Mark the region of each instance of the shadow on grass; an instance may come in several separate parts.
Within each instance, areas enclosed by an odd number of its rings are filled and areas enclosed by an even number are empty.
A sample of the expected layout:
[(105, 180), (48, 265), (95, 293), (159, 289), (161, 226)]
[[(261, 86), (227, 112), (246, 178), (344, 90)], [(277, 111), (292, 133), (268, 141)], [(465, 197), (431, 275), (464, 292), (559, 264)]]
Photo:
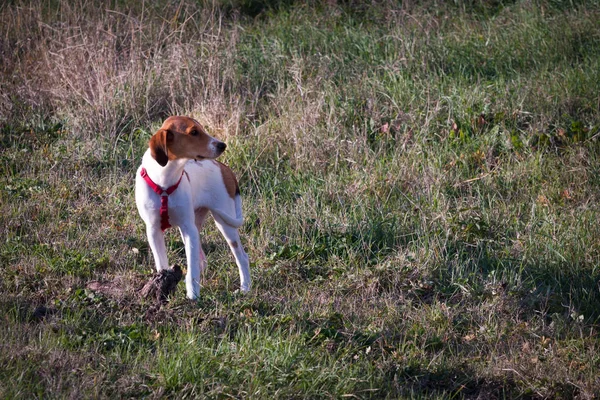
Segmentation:
[(584, 265), (565, 264), (549, 266), (535, 264), (524, 266), (528, 291), (523, 297), (523, 305), (526, 309), (539, 311), (543, 315), (555, 319), (559, 316), (568, 319), (595, 324), (600, 320), (600, 294), (599, 290), (600, 280), (600, 274)]
[(293, 259), (307, 261), (313, 260), (322, 262), (334, 257), (345, 259), (349, 258), (353, 255), (359, 257), (365, 264), (370, 265), (394, 252), (399, 247), (405, 246), (416, 237), (416, 233), (412, 235), (399, 235), (400, 229), (398, 220), (395, 216), (375, 217), (366, 216), (363, 220), (358, 220), (346, 227), (334, 226), (321, 227), (316, 221), (308, 221), (305, 228), (306, 241), (310, 245), (303, 247), (296, 244), (284, 243), (277, 247), (270, 257), (274, 259)]
[(510, 376), (502, 377), (479, 377), (475, 371), (467, 367), (459, 368), (441, 368), (435, 371), (409, 366), (400, 371), (395, 371), (393, 379), (396, 389), (391, 390), (405, 396), (423, 396), (430, 397), (445, 396), (449, 398), (468, 399), (532, 399), (555, 398), (574, 398), (579, 394), (579, 390), (574, 386), (565, 383), (555, 382), (547, 389), (551, 396), (543, 396), (523, 387), (520, 383)]
[(444, 295), (450, 295), (456, 292), (458, 284), (469, 287), (475, 297), (483, 297), (490, 286), (498, 286), (504, 288), (519, 300), (523, 317), (530, 317), (535, 314), (551, 320), (572, 320), (596, 325), (600, 319), (600, 271), (589, 264), (545, 259), (540, 255), (539, 259), (520, 260), (496, 256), (492, 247), (481, 243), (473, 248), (459, 242), (448, 245), (445, 257), (447, 265), (441, 269), (439, 282), (440, 290)]

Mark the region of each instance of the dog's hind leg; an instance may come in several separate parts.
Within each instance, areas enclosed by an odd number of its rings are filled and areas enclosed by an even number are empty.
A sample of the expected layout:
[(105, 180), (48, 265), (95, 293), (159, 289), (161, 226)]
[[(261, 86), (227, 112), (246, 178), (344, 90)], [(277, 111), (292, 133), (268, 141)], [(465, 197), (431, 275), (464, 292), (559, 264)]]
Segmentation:
[(251, 286), (251, 280), (249, 268), (249, 259), (241, 244), (239, 233), (237, 228), (227, 225), (221, 217), (213, 213), (216, 225), (225, 238), (235, 258), (239, 270), (240, 278), (240, 287), (241, 291), (246, 292), (250, 290)]

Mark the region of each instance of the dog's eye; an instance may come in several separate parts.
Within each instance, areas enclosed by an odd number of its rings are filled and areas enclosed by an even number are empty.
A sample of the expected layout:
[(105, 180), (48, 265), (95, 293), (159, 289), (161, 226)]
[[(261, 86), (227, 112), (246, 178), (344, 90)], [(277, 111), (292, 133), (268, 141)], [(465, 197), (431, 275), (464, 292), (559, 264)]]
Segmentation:
[(194, 129), (194, 131), (193, 129), (190, 133), (191, 136), (198, 136), (199, 134), (199, 132), (198, 131)]

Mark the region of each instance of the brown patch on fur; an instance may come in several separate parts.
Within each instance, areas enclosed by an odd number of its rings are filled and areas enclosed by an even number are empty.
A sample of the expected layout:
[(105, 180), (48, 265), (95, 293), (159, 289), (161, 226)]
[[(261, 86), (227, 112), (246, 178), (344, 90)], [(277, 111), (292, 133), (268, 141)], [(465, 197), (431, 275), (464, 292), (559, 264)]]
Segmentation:
[(149, 142), (149, 148), (150, 148), (152, 157), (162, 166), (166, 165), (169, 159), (168, 142), (171, 142), (173, 138), (173, 134), (169, 131), (165, 129), (161, 129), (152, 136)]
[(169, 160), (185, 158), (194, 159), (212, 159), (217, 157), (221, 154), (208, 149), (212, 139), (203, 127), (195, 120), (191, 118), (183, 116), (174, 116), (166, 119), (162, 126), (151, 138), (149, 144), (152, 156), (161, 166), (165, 166)]
[(199, 134), (199, 136), (208, 134), (204, 128), (199, 122), (192, 118), (184, 116), (171, 116), (165, 120), (161, 128), (170, 130), (174, 132), (188, 135), (192, 135), (192, 133), (195, 129)]
[(180, 158), (188, 158), (193, 159), (199, 156), (206, 158), (212, 158), (209, 156), (211, 152), (208, 148), (211, 140), (207, 134), (201, 134), (197, 136), (191, 136), (187, 134), (174, 134), (177, 135), (176, 140), (170, 141), (168, 143), (169, 152), (168, 153), (169, 160), (174, 160)]
[(218, 161), (214, 161), (219, 167), (221, 171), (222, 177), (227, 190), (229, 196), (232, 198), (239, 194), (239, 188), (237, 180), (234, 174), (229, 167)]

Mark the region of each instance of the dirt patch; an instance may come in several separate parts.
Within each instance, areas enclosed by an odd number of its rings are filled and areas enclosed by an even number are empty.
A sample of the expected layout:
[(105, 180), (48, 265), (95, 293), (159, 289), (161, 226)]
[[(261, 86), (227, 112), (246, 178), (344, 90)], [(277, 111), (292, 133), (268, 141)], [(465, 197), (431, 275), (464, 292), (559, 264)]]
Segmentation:
[(118, 302), (128, 301), (132, 300), (136, 293), (136, 286), (139, 285), (139, 281), (142, 277), (131, 275), (119, 275), (115, 276), (111, 279), (91, 281), (86, 286), (87, 289), (101, 294), (106, 297), (114, 300)]
[(113, 281), (93, 281), (88, 283), (86, 287), (90, 290), (95, 291), (93, 292), (98, 292), (108, 297), (115, 298), (122, 298), (125, 294), (123, 288), (118, 285)]
[(154, 274), (144, 285), (140, 290), (139, 287), (141, 277), (127, 276), (118, 276), (108, 280), (98, 280), (89, 282), (86, 286), (87, 289), (101, 294), (120, 303), (134, 301), (135, 297), (139, 297), (149, 299), (154, 299), (158, 308), (166, 303), (171, 295), (175, 292), (177, 285), (183, 276), (182, 270), (179, 266), (175, 265), (170, 268)]

